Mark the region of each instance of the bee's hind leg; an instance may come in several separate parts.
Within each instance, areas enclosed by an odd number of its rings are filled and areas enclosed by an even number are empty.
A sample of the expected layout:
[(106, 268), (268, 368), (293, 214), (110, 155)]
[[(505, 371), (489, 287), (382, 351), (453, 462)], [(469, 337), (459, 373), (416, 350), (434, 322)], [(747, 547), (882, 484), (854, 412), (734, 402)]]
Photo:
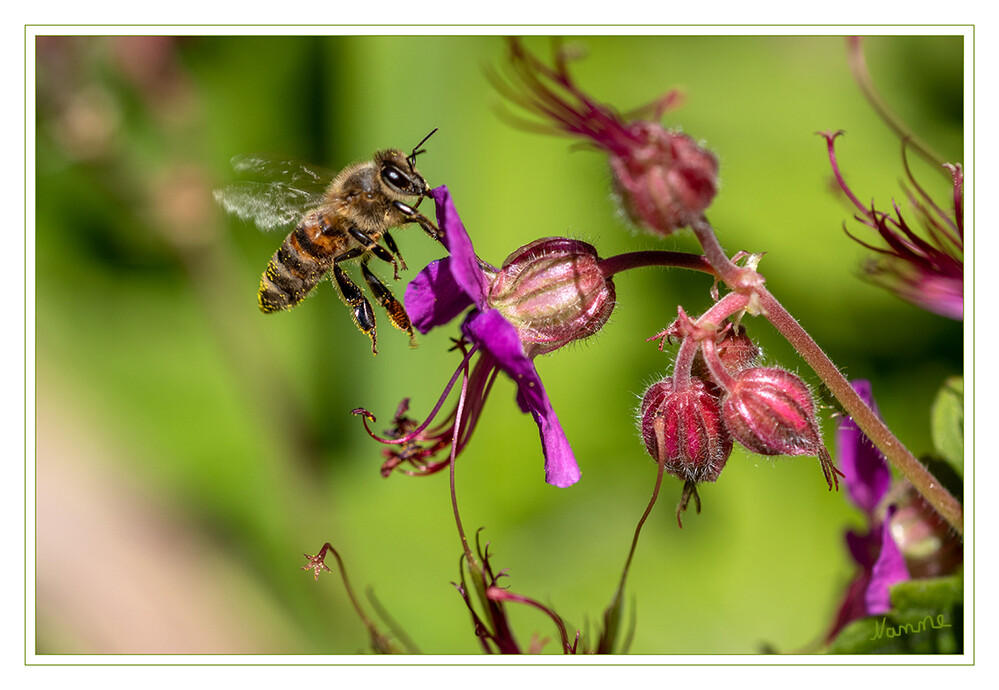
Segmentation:
[(373, 354), (377, 355), (376, 340), (376, 326), (375, 317), (370, 303), (364, 296), (361, 290), (347, 275), (340, 267), (338, 263), (334, 263), (332, 271), (336, 283), (343, 299), (351, 309), (354, 322), (358, 329), (370, 338)]
[(411, 347), (416, 347), (416, 341), (410, 319), (403, 306), (391, 292), (368, 267), (366, 262), (362, 262), (361, 267), (362, 274), (376, 300), (385, 310), (390, 320), (395, 327), (409, 334)]

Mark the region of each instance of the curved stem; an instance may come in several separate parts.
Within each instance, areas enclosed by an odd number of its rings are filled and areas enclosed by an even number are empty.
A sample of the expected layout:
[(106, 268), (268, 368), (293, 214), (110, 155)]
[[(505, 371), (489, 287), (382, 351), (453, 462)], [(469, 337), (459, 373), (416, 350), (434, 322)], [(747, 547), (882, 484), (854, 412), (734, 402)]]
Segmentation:
[(942, 167), (944, 160), (941, 156), (914, 135), (911, 131), (889, 107), (876, 88), (867, 66), (859, 35), (848, 38), (848, 47), (847, 52), (850, 69), (861, 90), (868, 101), (887, 125), (901, 138), (908, 141), (919, 154), (934, 167)]
[(951, 526), (959, 534), (963, 534), (963, 507), (897, 438), (854, 390), (845, 377), (811, 337), (766, 288), (761, 285), (757, 289), (757, 295), (768, 319), (797, 351), (835, 396), (860, 429), (897, 469), (910, 481), (913, 486)]
[(871, 221), (877, 221), (873, 216), (873, 211), (864, 206), (846, 182), (842, 175), (835, 150), (835, 139), (844, 134), (843, 130), (839, 130), (834, 132), (820, 132), (819, 134), (825, 138), (827, 146), (828, 156), (835, 180), (840, 188), (855, 207), (859, 209), (860, 213)]
[(674, 361), (673, 374), (673, 391), (682, 391), (690, 387), (692, 367), (695, 357), (701, 345), (700, 341), (693, 338), (684, 338), (681, 343)]
[(713, 268), (715, 273), (734, 291), (747, 291), (763, 285), (763, 277), (752, 267), (742, 267), (733, 262), (728, 256), (719, 242), (711, 224), (703, 216), (692, 222), (690, 226), (705, 253), (705, 257)]
[(722, 362), (718, 354), (715, 342), (711, 339), (706, 339), (703, 344), (703, 356), (705, 364), (710, 372), (711, 376), (718, 385), (724, 390), (731, 390), (735, 384), (735, 379)]
[(549, 608), (530, 598), (510, 592), (495, 585), (491, 585), (486, 591), (486, 595), (490, 601), (511, 601), (531, 606), (546, 614), (557, 626), (561, 639), (564, 654), (574, 654), (576, 650), (576, 643), (570, 643), (567, 630), (564, 622), (559, 615)]
[(328, 549), (332, 554), (338, 565), (344, 587), (353, 606), (361, 618), (363, 623), (373, 635), (379, 635), (377, 629), (364, 614), (359, 602), (351, 586), (342, 560), (338, 552), (327, 541), (322, 548), (323, 552)]
[(700, 271), (717, 276), (716, 271), (706, 257), (700, 255), (687, 253), (661, 250), (642, 251), (630, 252), (599, 260), (599, 266), (604, 277), (610, 277), (617, 273), (634, 268), (654, 266), (684, 268)]
[(617, 599), (623, 591), (624, 587), (638, 543), (641, 531), (645, 523), (657, 501), (664, 474), (665, 464), (665, 460), (659, 460), (658, 465), (657, 477), (650, 500), (637, 525), (627, 559), (622, 574), (618, 589), (615, 598)]
[(315, 568), (317, 581), (320, 570), (330, 571), (324, 561), (327, 552), (331, 553), (336, 561), (342, 581), (351, 604), (358, 616), (369, 632), (373, 648), (378, 652), (388, 652), (392, 650), (388, 638), (381, 633), (375, 625), (366, 615), (351, 585), (342, 559), (338, 552), (329, 542), (325, 542), (318, 554), (314, 556), (305, 555), (311, 562), (302, 569)]
[(626, 582), (637, 547), (641, 531), (645, 523), (657, 501), (665, 470), (665, 459), (661, 457), (658, 461), (658, 470), (655, 485), (649, 502), (636, 527), (630, 549), (616, 590), (611, 603), (604, 613), (604, 630), (598, 643), (597, 653), (612, 654), (617, 634), (617, 628), (621, 613), (622, 599)]
[(468, 363), (468, 357), (464, 357), (462, 364), (462, 385), (457, 407), (450, 452), (449, 472), (450, 478), (450, 496), (457, 529), (469, 567), (475, 574), (481, 574), (481, 569), (470, 548), (461, 521), (457, 502), (455, 484), (455, 469), (458, 443), (462, 429), (461, 425), (469, 380)]
[(716, 328), (721, 325), (733, 314), (749, 307), (752, 300), (750, 294), (739, 292), (733, 292), (724, 296), (698, 318), (696, 322), (698, 326)]
[[(735, 313), (748, 307), (751, 301), (750, 295), (742, 292), (731, 292), (717, 302), (697, 319), (696, 323), (686, 327), (691, 330), (683, 339), (677, 353), (674, 363), (673, 378), (675, 391), (685, 390), (689, 385), (693, 361), (703, 342), (706, 347), (716, 335), (718, 326)], [(693, 337), (696, 328), (704, 329), (698, 337)], [(724, 380), (719, 373), (715, 378), (720, 382)], [(681, 312), (681, 319), (687, 319), (686, 314)]]

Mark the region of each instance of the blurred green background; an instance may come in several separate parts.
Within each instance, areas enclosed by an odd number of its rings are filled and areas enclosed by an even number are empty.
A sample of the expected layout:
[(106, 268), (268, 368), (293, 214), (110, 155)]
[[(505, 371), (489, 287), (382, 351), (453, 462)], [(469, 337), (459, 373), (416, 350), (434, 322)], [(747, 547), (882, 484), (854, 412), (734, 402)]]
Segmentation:
[[(223, 216), (210, 193), (232, 177), (227, 163), (235, 153), (272, 152), (336, 169), (388, 146), (408, 149), (437, 126), (419, 166), (432, 185), (447, 184), (481, 257), (498, 265), (510, 251), (543, 235), (568, 235), (594, 243), (602, 255), (655, 248), (695, 251), (691, 235), (660, 239), (631, 232), (614, 213), (604, 155), (572, 149), (569, 140), (514, 130), (495, 114), (499, 98), (483, 74), (506, 56), (500, 37), (39, 37), (36, 42), (37, 144), (36, 309), (37, 647), (39, 653), (225, 653), (350, 654), (368, 651), (367, 638), (336, 576), (314, 579), (298, 568), (328, 539), (339, 549), (357, 591), (368, 588), (425, 654), (479, 653), (464, 604), (454, 589), (460, 554), (446, 478), (380, 477), (381, 451), (349, 411), (363, 405), (386, 427), (401, 397), (411, 397), (414, 417), (427, 413), (457, 364), (445, 329), (422, 337), (416, 350), (380, 316), (380, 355), (375, 359), (330, 284), (292, 312), (264, 317), (255, 305), (259, 276), (283, 237)], [(589, 54), (572, 68), (583, 89), (625, 112), (679, 86), (688, 100), (665, 121), (706, 142), (721, 160), (721, 191), (708, 214), (727, 250), (767, 251), (761, 266), (771, 289), (850, 377), (871, 378), (884, 418), (915, 454), (929, 451), (928, 406), (945, 377), (962, 371), (962, 325), (920, 311), (857, 278), (865, 252), (841, 231), (850, 210), (830, 191), (828, 162), (818, 130), (845, 129), (837, 148), (846, 177), (862, 199), (902, 199), (900, 144), (863, 99), (848, 71), (842, 37), (616, 37), (581, 38)], [(601, 335), (536, 363), (584, 472), (581, 483), (565, 491), (544, 485), (537, 428), (515, 405), (513, 384), (499, 379), (474, 439), (457, 466), (458, 499), (467, 532), (481, 527), (512, 590), (554, 607), (571, 625), (594, 631), (616, 585), (634, 528), (650, 496), (656, 470), (635, 432), (634, 411), (646, 386), (669, 370), (671, 355), (644, 341), (674, 319), (677, 303), (696, 314), (708, 307), (710, 282), (700, 274), (645, 269), (616, 277), (619, 307)], [(814, 459), (760, 458), (736, 450), (717, 484), (702, 486), (703, 514), (689, 512), (680, 531), (673, 516), (682, 485), (669, 477), (640, 541), (627, 592), (637, 608), (634, 654), (734, 654), (806, 651), (824, 636), (852, 571), (842, 533), (863, 522), (842, 493), (830, 494)], [(961, 37), (873, 37), (866, 41), (868, 63), (885, 98), (915, 132), (952, 162), (963, 157)], [(747, 324), (772, 362), (812, 375), (764, 321)], [(395, 233), (412, 274), (441, 252), (416, 228)], [(552, 624), (532, 609), (510, 606), (518, 637), (525, 648), (533, 634), (558, 639)], [(939, 198), (946, 199), (946, 178), (914, 159), (914, 174)], [(526, 44), (548, 60), (549, 39), (535, 36)]]

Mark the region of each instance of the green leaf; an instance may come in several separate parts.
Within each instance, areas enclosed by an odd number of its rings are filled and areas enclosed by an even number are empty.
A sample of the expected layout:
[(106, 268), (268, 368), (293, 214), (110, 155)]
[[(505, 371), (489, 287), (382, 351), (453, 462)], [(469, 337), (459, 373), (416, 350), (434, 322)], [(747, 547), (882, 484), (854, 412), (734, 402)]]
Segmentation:
[(893, 609), (904, 611), (911, 609), (933, 609), (942, 610), (959, 605), (963, 602), (963, 578), (960, 574), (955, 576), (912, 580), (901, 582), (893, 586), (890, 593)]
[(828, 648), (828, 654), (950, 654), (963, 652), (963, 576), (956, 575), (948, 577), (914, 580), (900, 583), (891, 588), (892, 609), (887, 613), (857, 620), (846, 626)]
[(937, 395), (931, 409), (931, 433), (937, 453), (949, 463), (963, 479), (964, 448), (963, 443), (964, 430), (963, 425), (963, 377), (951, 377), (946, 380)]

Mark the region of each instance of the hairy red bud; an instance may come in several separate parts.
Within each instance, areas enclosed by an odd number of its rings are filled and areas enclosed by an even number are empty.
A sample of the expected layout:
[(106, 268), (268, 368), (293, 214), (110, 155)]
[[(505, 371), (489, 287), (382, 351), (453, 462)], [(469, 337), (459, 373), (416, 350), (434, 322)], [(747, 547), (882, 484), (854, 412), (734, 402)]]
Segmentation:
[[(734, 375), (745, 369), (755, 366), (761, 354), (761, 350), (747, 335), (745, 329), (740, 327), (736, 330), (729, 330), (715, 346), (715, 353), (729, 374)], [(711, 377), (701, 352), (698, 353), (693, 362), (692, 373), (709, 381)]]
[(723, 400), (723, 413), (726, 425), (736, 440), (753, 452), (765, 455), (815, 455), (822, 444), (814, 412), (814, 405), (810, 390), (802, 380), (790, 372), (775, 367), (754, 367), (735, 374), (734, 381)]
[(635, 225), (658, 234), (668, 235), (678, 229), (685, 227), (702, 215), (711, 203), (717, 191), (718, 162), (714, 155), (685, 134), (668, 130), (656, 123), (637, 121), (628, 125), (628, 134), (638, 141), (624, 155), (612, 155), (610, 159), (614, 188), (624, 212)]
[(643, 398), (640, 423), (643, 439), (650, 455), (658, 461), (662, 459), (666, 471), (678, 478), (688, 482), (714, 482), (720, 474), (732, 450), (733, 444), (732, 438), (724, 426), (718, 400), (708, 390), (703, 381), (697, 378), (690, 379), (690, 386), (677, 392), (672, 378), (666, 378), (652, 385), (646, 392)]
[(722, 412), (725, 424), (735, 440), (753, 452), (765, 455), (818, 456), (830, 488), (835, 484), (838, 489), (837, 471), (822, 442), (811, 393), (806, 384), (797, 376), (785, 370), (773, 367), (752, 367), (736, 374), (729, 385), (722, 402)]

